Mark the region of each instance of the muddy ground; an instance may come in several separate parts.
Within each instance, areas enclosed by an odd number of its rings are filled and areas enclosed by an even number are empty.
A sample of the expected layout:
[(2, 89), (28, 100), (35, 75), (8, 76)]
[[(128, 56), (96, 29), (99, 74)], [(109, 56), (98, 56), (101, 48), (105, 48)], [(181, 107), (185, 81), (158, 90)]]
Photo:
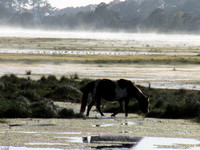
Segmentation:
[[(117, 141), (113, 141), (116, 137), (120, 138), (119, 143), (125, 142), (134, 145), (132, 139), (125, 141), (122, 139), (129, 137), (133, 137), (141, 140), (142, 137), (165, 137), (176, 138), (176, 139), (172, 139), (176, 144), (177, 137), (178, 138), (186, 138), (197, 139), (196, 143), (188, 144), (183, 142), (182, 145), (167, 145), (176, 149), (181, 148), (200, 147), (200, 128), (199, 124), (196, 123), (191, 120), (174, 120), (164, 119), (144, 118), (135, 114), (130, 114), (127, 118), (122, 113), (113, 118), (110, 117), (110, 114), (106, 114), (106, 116), (102, 118), (95, 110), (95, 107), (91, 112), (90, 118), (82, 119), (16, 119), (5, 119), (5, 123), (0, 123), (0, 145), (8, 148), (19, 147), (51, 148), (69, 149), (72, 148), (74, 149), (79, 148), (85, 149), (96, 148), (100, 145), (103, 146), (112, 146), (114, 142), (115, 146)], [(100, 141), (101, 142), (94, 142), (89, 141), (95, 136), (100, 136), (105, 138), (112, 137), (112, 142)], [(79, 104), (63, 103), (56, 103), (57, 105), (61, 105), (65, 107), (71, 107), (77, 112), (79, 108)], [(159, 145), (162, 147), (166, 147), (167, 143)], [(155, 146), (159, 138), (155, 141)]]

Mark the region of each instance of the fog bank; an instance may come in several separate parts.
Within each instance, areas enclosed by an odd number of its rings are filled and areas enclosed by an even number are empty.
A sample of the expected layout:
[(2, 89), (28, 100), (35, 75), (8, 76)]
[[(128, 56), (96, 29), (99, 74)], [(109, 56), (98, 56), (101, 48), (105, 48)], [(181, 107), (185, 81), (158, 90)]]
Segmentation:
[(178, 44), (182, 44), (194, 46), (200, 46), (200, 37), (199, 35), (175, 34), (169, 34), (149, 33), (126, 33), (120, 32), (116, 33), (112, 32), (95, 32), (75, 31), (51, 31), (35, 29), (31, 29), (13, 28), (0, 27), (0, 37), (8, 37), (13, 38), (11, 37), (20, 38), (51, 38), (70, 39), (89, 39), (106, 40), (110, 40), (131, 41), (139, 41), (150, 42), (150, 44), (154, 42), (166, 44), (168, 43), (171, 44), (173, 43)]

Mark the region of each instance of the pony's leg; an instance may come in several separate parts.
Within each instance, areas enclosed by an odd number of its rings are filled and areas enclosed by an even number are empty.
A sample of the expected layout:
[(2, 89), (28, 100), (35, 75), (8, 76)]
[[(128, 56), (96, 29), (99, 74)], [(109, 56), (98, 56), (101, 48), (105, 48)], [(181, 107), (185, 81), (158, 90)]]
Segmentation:
[(96, 104), (97, 109), (101, 115), (101, 116), (105, 116), (104, 115), (101, 110), (100, 107), (101, 102), (101, 98), (98, 98), (97, 101), (97, 106)]
[(121, 108), (110, 116), (114, 116), (123, 110), (123, 101), (121, 100), (119, 101), (120, 107)]
[(128, 112), (129, 106), (128, 108), (129, 103), (129, 99), (125, 99), (125, 116), (128, 117)]
[(95, 103), (95, 100), (93, 98), (91, 102), (88, 106), (87, 112), (86, 116), (89, 116), (89, 113), (92, 107)]

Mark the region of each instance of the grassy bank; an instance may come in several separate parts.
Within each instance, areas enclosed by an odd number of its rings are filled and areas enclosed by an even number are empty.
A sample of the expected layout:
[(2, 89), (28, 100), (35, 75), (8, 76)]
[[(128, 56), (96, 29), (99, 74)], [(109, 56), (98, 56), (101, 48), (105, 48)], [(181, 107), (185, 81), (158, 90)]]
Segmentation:
[[(82, 95), (81, 90), (80, 90), (89, 80), (86, 79), (80, 80), (77, 75), (71, 76), (71, 78), (62, 77), (59, 81), (55, 76), (42, 77), (36, 81), (29, 78), (19, 78), (14, 75), (5, 75), (0, 78), (0, 118), (24, 118), (28, 117), (51, 118), (61, 118), (80, 117), (79, 115), (73, 112), (73, 110), (64, 109), (54, 105), (52, 101), (61, 101), (68, 102), (79, 103)], [(143, 87), (140, 87), (145, 94), (150, 97), (151, 106), (150, 108), (150, 112), (146, 117), (167, 118), (175, 119), (180, 118), (191, 118), (195, 119), (200, 120), (200, 91), (196, 91), (180, 89), (181, 90), (159, 89), (151, 89)], [(112, 112), (116, 109), (118, 109), (118, 104), (113, 102), (111, 106), (111, 104), (104, 101), (104, 111), (108, 112)], [(135, 100), (130, 101), (130, 113), (140, 113), (138, 102)]]
[(53, 54), (49, 55), (45, 54), (17, 54), (12, 54), (0, 53), (0, 62), (7, 63), (22, 63), (27, 64), (48, 63), (54, 64), (71, 63), (92, 64), (156, 64), (179, 65), (184, 64), (182, 65), (189, 64), (200, 64), (200, 56), (198, 55), (195, 56), (177, 55), (172, 56), (168, 55), (82, 55), (76, 54), (78, 55), (68, 54)]

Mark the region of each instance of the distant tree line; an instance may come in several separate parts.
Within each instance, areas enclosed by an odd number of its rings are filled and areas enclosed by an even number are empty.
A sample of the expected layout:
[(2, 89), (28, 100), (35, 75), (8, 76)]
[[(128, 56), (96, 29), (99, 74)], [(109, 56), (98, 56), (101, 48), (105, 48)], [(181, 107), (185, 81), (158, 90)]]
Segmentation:
[(33, 27), (31, 26), (40, 24), (45, 16), (53, 15), (55, 13), (56, 9), (51, 6), (48, 2), (49, 1), (39, 0), (0, 0), (0, 25), (18, 25), (28, 27)]
[(114, 30), (112, 31), (120, 30), (136, 32), (136, 31), (141, 32), (153, 31), (166, 32), (190, 32), (192, 33), (200, 31), (200, 1), (198, 0), (130, 0), (123, 1), (115, 0), (108, 4), (102, 3), (96, 6), (92, 5), (86, 7), (72, 8), (68, 8), (60, 10), (52, 7), (47, 1), (39, 0), (0, 0), (0, 24), (14, 24), (21, 25), (27, 27), (38, 27), (62, 29), (97, 30)]

